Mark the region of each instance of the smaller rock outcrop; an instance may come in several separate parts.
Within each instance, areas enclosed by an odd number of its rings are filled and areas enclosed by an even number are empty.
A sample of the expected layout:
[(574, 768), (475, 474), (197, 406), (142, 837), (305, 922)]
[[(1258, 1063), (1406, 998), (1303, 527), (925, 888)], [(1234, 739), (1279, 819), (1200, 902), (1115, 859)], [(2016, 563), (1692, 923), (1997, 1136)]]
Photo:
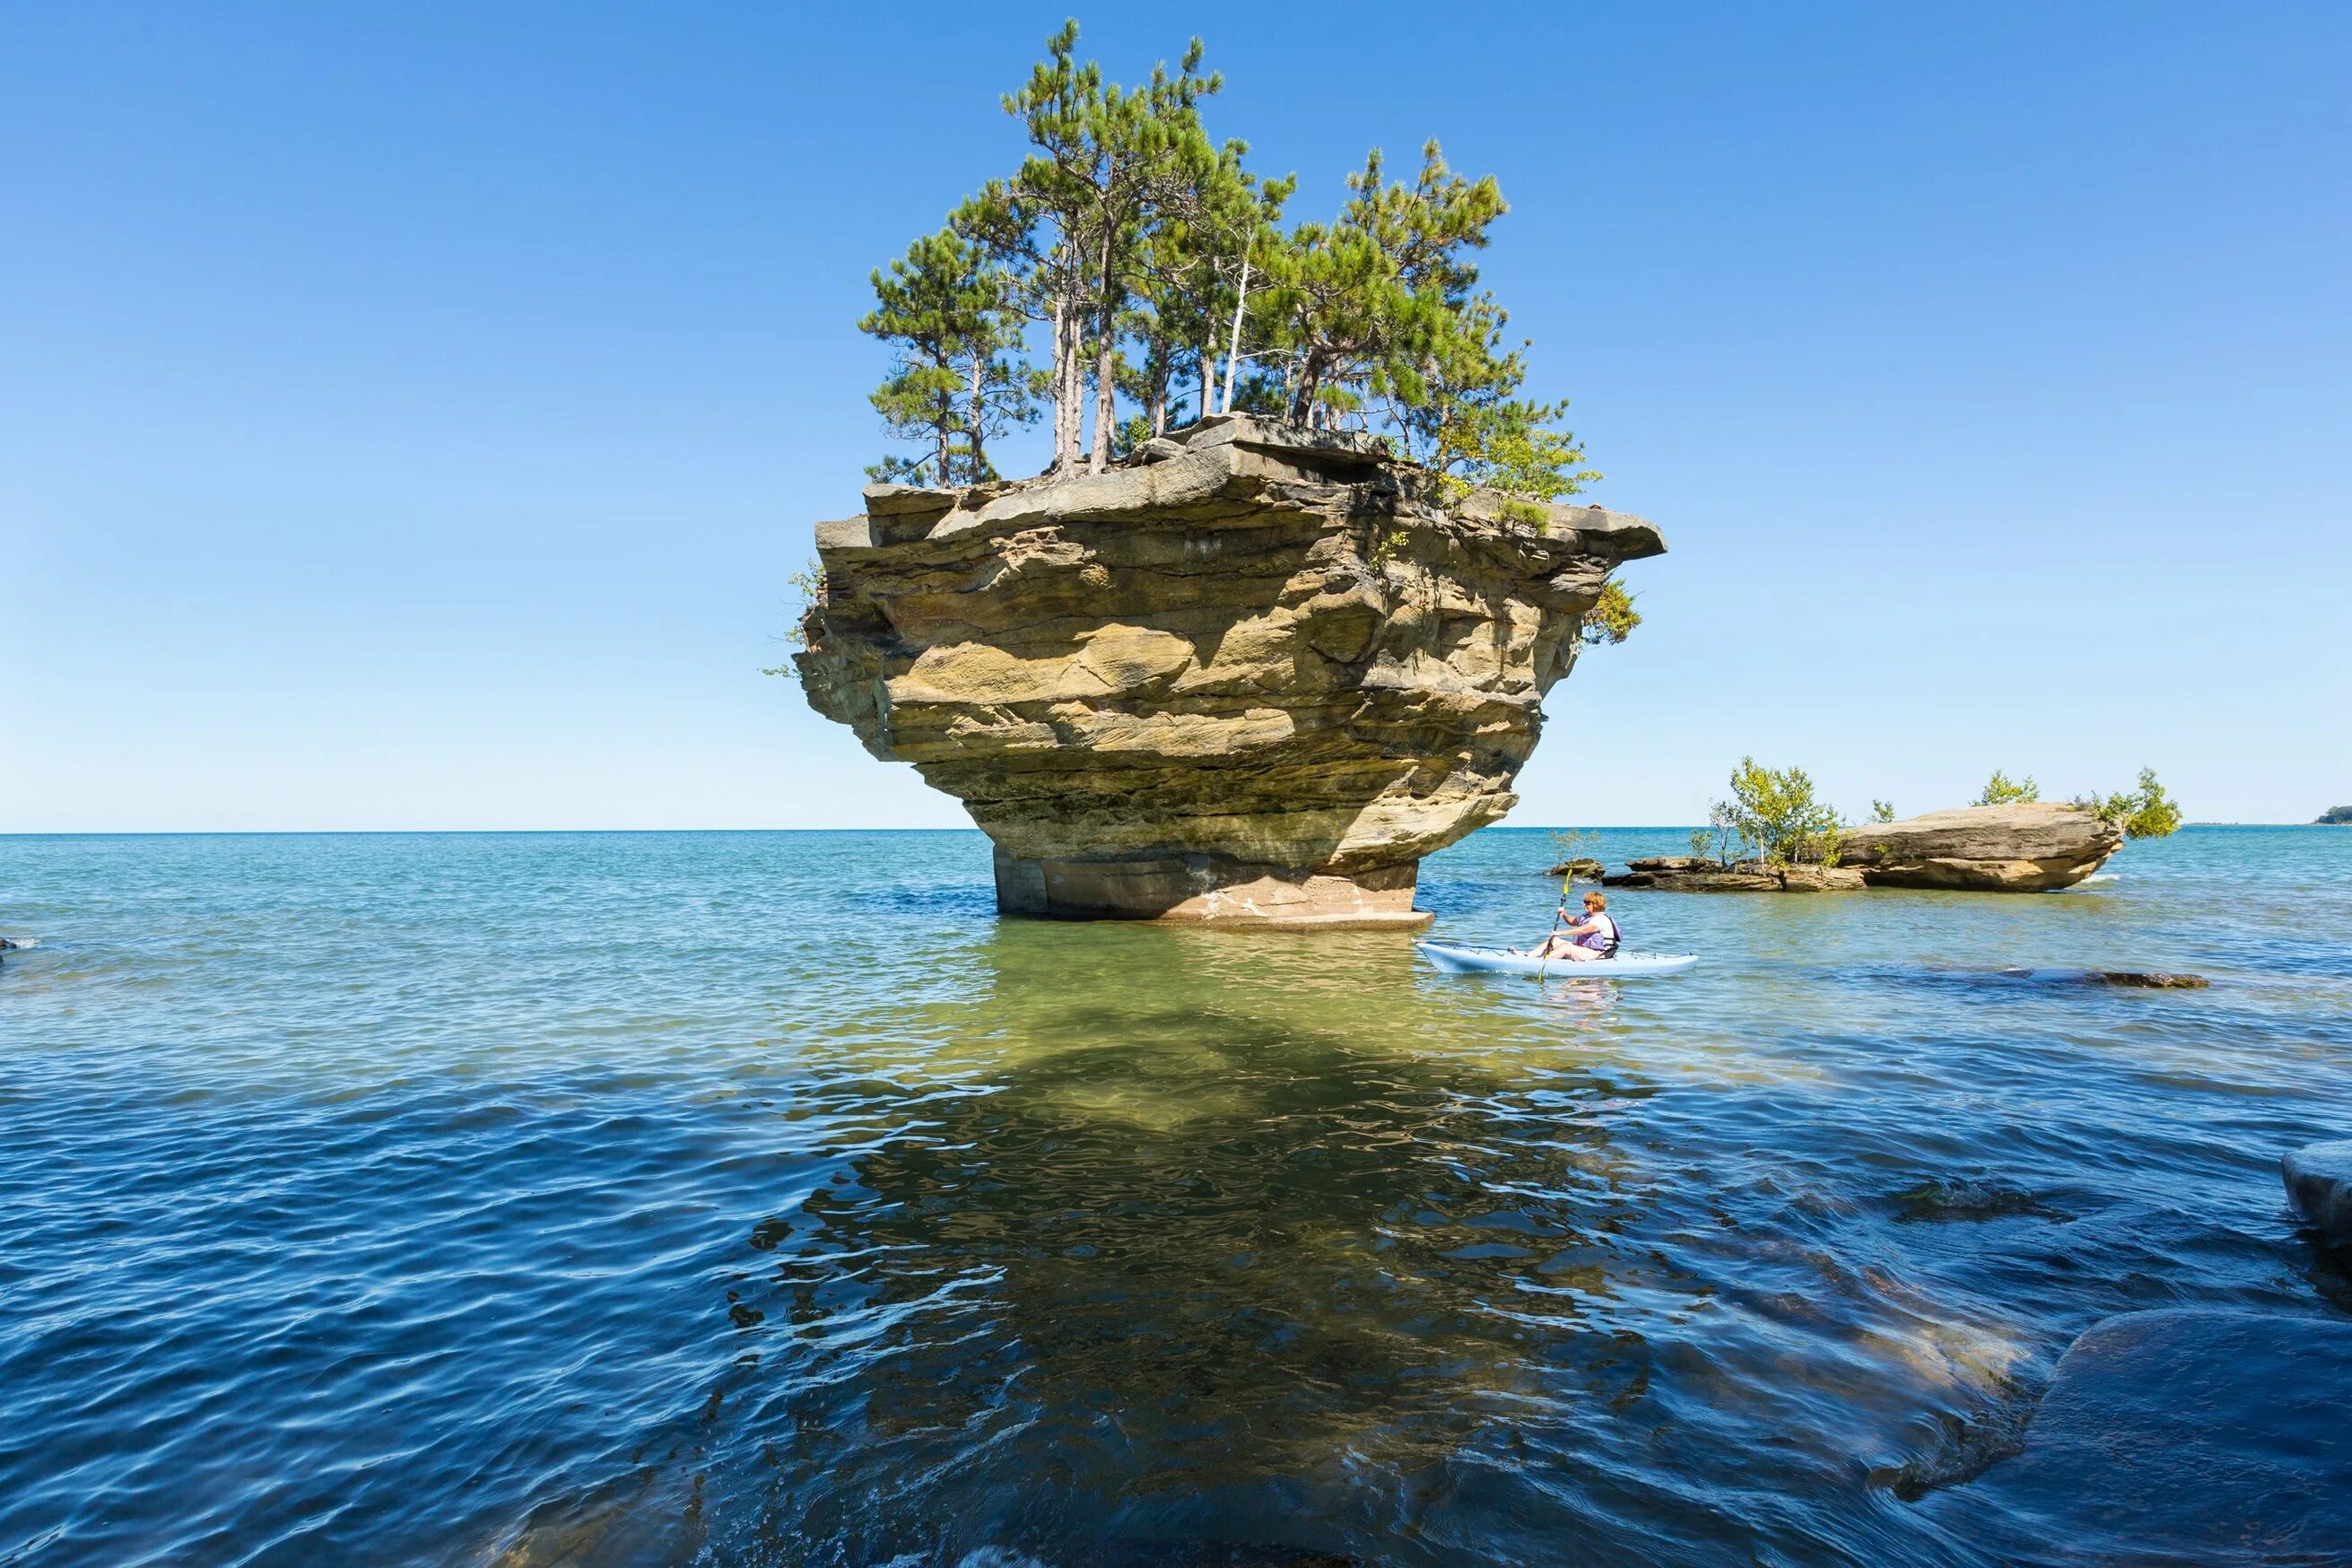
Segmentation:
[(2283, 1161), (2283, 1175), (2289, 1196), (2332, 1245), (2352, 1250), (2352, 1138), (2313, 1144), (2289, 1153)]
[(1575, 858), (1554, 864), (1545, 875), (1549, 877), (1575, 878), (1599, 881), (1606, 875), (1606, 868), (1601, 860), (1589, 858)]
[(1858, 869), (1869, 886), (1993, 891), (2048, 891), (2071, 886), (2095, 872), (2123, 843), (2121, 828), (2083, 806), (2054, 803), (2023, 802), (1940, 811), (1905, 820), (1861, 825), (1849, 830), (1839, 849), (1840, 865)]
[(1610, 887), (1693, 891), (1819, 892), (1876, 887), (1991, 891), (2047, 891), (2070, 886), (2093, 873), (2123, 842), (2120, 828), (2082, 806), (2035, 802), (1948, 810), (1901, 821), (1866, 824), (1848, 829), (1834, 865), (1777, 865), (1754, 859), (1728, 865), (1703, 857), (1670, 856), (1631, 860), (1626, 872), (1603, 879)]

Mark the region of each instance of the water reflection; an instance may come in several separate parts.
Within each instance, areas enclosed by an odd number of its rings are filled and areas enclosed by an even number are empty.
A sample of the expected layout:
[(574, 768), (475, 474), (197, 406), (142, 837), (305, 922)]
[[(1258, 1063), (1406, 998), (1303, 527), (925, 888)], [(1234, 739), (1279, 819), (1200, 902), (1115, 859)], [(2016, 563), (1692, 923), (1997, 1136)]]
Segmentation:
[[(954, 1562), (971, 1552), (1025, 1549), (1053, 1562), (1272, 1562), (1379, 1541), (1384, 1561), (1413, 1542), (1416, 1499), (1477, 1481), (1486, 1463), (1516, 1463), (1531, 1411), (1556, 1429), (1639, 1400), (1653, 1370), (1641, 1321), (1673, 1321), (1657, 1278), (1638, 1311), (1620, 1310), (1614, 1255), (1628, 1223), (1654, 1205), (1611, 1132), (1654, 1088), (1605, 1069), (1573, 1039), (1606, 1028), (1616, 1003), (1608, 985), (1432, 986), (1396, 942), (1235, 941), (1217, 933), (1006, 922), (953, 953), (873, 1041), (836, 1042), (804, 1060), (819, 1084), (775, 1114), (787, 1147), (822, 1122), (830, 1179), (748, 1227), (720, 1289), (737, 1358), (676, 1450), (709, 1468), (713, 1542), (725, 1561)], [(577, 1510), (539, 1519), (544, 1539)]]
[[(1345, 1495), (1377, 1478), (1392, 1502), (1534, 1399), (1624, 1404), (1647, 1382), (1646, 1345), (1638, 1332), (1577, 1340), (1613, 1289), (1603, 1258), (1643, 1195), (1611, 1147), (1607, 1115), (1647, 1092), (1573, 1065), (1552, 1067), (1534, 1099), (1480, 1047), (1434, 1051), (1415, 1028), (1412, 969), (1389, 962), (1335, 964), (1330, 943), (1239, 944), (1212, 934), (1004, 925), (970, 954), (980, 994), (947, 1003), (923, 1033), (952, 1038), (916, 1110), (843, 1130), (839, 1178), (746, 1236), (757, 1261), (729, 1290), (746, 1348), (760, 1355), (728, 1397), (751, 1407), (767, 1494), (754, 1534), (766, 1543), (825, 1541), (847, 1562), (1022, 1544), (1099, 1554), (1190, 1542), (1260, 1549), (1334, 1544), (1297, 1507), (1302, 1490)], [(1611, 1004), (1587, 987), (1565, 986), (1546, 1001), (1556, 1019), (1595, 1026)], [(872, 1070), (850, 1051), (836, 1064), (845, 1082)], [(948, 1520), (965, 1521), (970, 1539), (940, 1541)]]

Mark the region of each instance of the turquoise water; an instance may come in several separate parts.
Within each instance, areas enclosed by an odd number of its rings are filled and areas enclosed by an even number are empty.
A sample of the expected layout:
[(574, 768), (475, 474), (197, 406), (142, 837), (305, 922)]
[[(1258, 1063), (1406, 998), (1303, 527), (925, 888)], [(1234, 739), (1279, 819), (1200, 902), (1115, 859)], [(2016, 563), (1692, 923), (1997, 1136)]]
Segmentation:
[[(2054, 897), (1617, 895), (1631, 946), (1705, 953), (1697, 973), (1642, 984), (1438, 976), (1397, 937), (1260, 937), (996, 920), (977, 834), (523, 835), (0, 838), (0, 928), (45, 939), (0, 963), (0, 1563), (1993, 1563), (2025, 1527), (1975, 1504), (1969, 1479), (2000, 1458), (2071, 1336), (2113, 1311), (2188, 1302), (2340, 1315), (2352, 1285), (2296, 1228), (2275, 1174), (2282, 1150), (2352, 1130), (2352, 831), (2195, 828), (2125, 852), (2098, 881)], [(1549, 918), (1543, 832), (1489, 830), (1427, 864), (1421, 900), (1457, 938), (1528, 937)], [(2137, 993), (1990, 973), (2006, 966), (2197, 969), (2211, 990)], [(1664, 830), (1606, 835), (1609, 859), (1681, 847)]]

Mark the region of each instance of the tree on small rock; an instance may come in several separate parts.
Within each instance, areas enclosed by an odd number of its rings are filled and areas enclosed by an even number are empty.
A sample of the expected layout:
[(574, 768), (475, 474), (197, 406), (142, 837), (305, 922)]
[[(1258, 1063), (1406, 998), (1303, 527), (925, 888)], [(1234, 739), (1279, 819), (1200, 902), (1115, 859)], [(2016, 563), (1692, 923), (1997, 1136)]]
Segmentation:
[(2011, 781), (2004, 773), (1997, 770), (1991, 775), (1974, 805), (1983, 806), (2037, 802), (2040, 798), (2036, 781), (2030, 775), (2017, 781)]
[(2168, 837), (2181, 826), (2182, 812), (2166, 793), (2153, 768), (2143, 767), (2135, 789), (2111, 794), (2104, 799), (2086, 795), (2074, 803), (2096, 813), (2103, 819), (2118, 825), (2128, 840)]
[(1753, 846), (1766, 863), (1782, 866), (1810, 861), (1833, 866), (1843, 834), (1843, 820), (1835, 808), (1817, 798), (1814, 784), (1805, 771), (1794, 767), (1778, 770), (1762, 767), (1751, 757), (1744, 757), (1730, 777), (1732, 801), (1717, 803), (1715, 818), (1727, 826), (1745, 844)]

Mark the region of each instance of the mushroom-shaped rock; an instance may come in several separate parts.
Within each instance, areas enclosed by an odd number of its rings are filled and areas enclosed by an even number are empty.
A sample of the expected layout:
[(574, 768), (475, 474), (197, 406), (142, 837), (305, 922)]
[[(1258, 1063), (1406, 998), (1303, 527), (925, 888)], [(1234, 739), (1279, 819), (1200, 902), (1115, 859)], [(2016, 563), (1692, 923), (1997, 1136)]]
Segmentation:
[(796, 659), (810, 704), (961, 802), (995, 843), (999, 907), (1015, 912), (1297, 927), (1425, 924), (1412, 907), (1418, 861), (1509, 810), (1512, 782), (1539, 735), (1542, 695), (1573, 666), (1581, 625), (1614, 566), (1665, 548), (1648, 522), (1596, 508), (1510, 506), (1482, 491), (1456, 497), (1370, 437), (1220, 416), (1151, 443), (1129, 465), (1091, 476), (939, 490), (876, 487), (864, 517), (816, 529), (824, 581)]

